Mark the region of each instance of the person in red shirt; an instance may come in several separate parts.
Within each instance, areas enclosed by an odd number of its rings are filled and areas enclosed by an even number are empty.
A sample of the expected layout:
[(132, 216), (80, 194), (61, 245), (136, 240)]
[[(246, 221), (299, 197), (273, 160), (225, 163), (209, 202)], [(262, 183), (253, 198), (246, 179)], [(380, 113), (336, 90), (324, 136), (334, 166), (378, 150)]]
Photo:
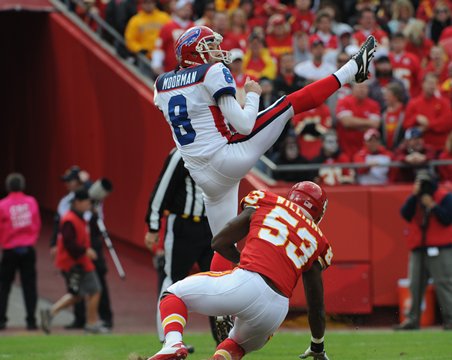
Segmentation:
[(444, 147), (445, 141), (450, 130), (452, 130), (452, 113), (449, 101), (438, 94), (438, 80), (436, 76), (430, 73), (425, 76), (422, 85), (422, 94), (415, 98), (410, 100), (407, 105), (405, 121), (403, 125), (405, 129), (413, 127), (416, 127), (422, 131), (425, 143), (431, 146), (437, 151), (441, 151)]
[(20, 173), (10, 173), (6, 179), (6, 189), (9, 195), (0, 201), (0, 249), (2, 249), (2, 256), (0, 262), (0, 330), (5, 330), (7, 322), (7, 308), (10, 291), (17, 271), (21, 272), (20, 276), (26, 312), (27, 330), (33, 330), (37, 329), (35, 313), (38, 298), (37, 289), (36, 252), (34, 246), (40, 234), (41, 222), (37, 201), (34, 197), (24, 194), (25, 186), (25, 178)]
[(267, 29), (266, 42), (272, 56), (278, 58), (281, 54), (289, 52), (292, 50), (293, 43), (290, 26), (287, 22), (285, 18), (282, 14), (276, 14), (271, 16), (268, 22)]
[(177, 67), (178, 63), (174, 50), (174, 43), (186, 30), (195, 24), (191, 21), (192, 11), (192, 0), (177, 0), (174, 6), (174, 10), (172, 14), (172, 20), (161, 28), (159, 36), (156, 42), (155, 49), (152, 53), (152, 61), (151, 65), (155, 74), (159, 75), (159, 74), (173, 70)]
[(415, 19), (407, 24), (403, 32), (403, 33), (407, 40), (405, 50), (410, 53), (414, 54), (418, 59), (421, 66), (425, 66), (429, 60), (430, 48), (434, 45), (432, 41), (425, 36), (425, 22)]
[(295, 0), (295, 6), (292, 12), (292, 17), (290, 21), (292, 25), (292, 32), (298, 32), (309, 33), (313, 24), (315, 19), (315, 15), (311, 9), (311, 0)]
[(50, 333), (52, 320), (60, 311), (80, 301), (82, 297), (87, 297), (87, 322), (85, 328), (85, 332), (96, 334), (109, 332), (109, 330), (101, 325), (98, 321), (98, 307), (100, 296), (101, 286), (93, 264), (93, 260), (97, 259), (97, 252), (92, 248), (88, 229), (88, 225), (82, 216), (85, 212), (91, 209), (91, 200), (86, 189), (82, 188), (75, 191), (74, 196), (70, 210), (65, 214), (61, 220), (61, 231), (57, 243), (57, 251), (55, 261), (55, 265), (62, 273), (65, 279), (67, 288), (67, 293), (54, 303), (50, 308), (41, 309), (41, 326), (43, 331), (48, 334)]
[(247, 22), (247, 18), (246, 14), (244, 10), (240, 8), (233, 10), (229, 15), (229, 30), (228, 37), (239, 43), (240, 47), (243, 51), (246, 51), (248, 35), (249, 35), (249, 27)]
[[(160, 308), (165, 335), (164, 348), (148, 360), (184, 359), (188, 353), (182, 339), (188, 311), (209, 315), (218, 315), (229, 313), (235, 316), (234, 326), (230, 332), (228, 338), (219, 345), (211, 359), (218, 360), (231, 359), (240, 360), (244, 355), (262, 348), (286, 317), (290, 298), (299, 278), (302, 277), (308, 304), (308, 317), (311, 330), (311, 345), (300, 357), (304, 359), (310, 357), (321, 360), (328, 360), (324, 347), (325, 317), (323, 296), (322, 273), (331, 263), (333, 253), (328, 241), (318, 226), (326, 211), (327, 197), (324, 189), (311, 182), (300, 182), (293, 186), (286, 198), (263, 190), (250, 192), (241, 202), (242, 213), (230, 221), (212, 240), (212, 247), (230, 261), (238, 265), (234, 270), (225, 272), (210, 272), (196, 274), (172, 285), (162, 297)], [(240, 253), (234, 245), (246, 236), (245, 246)]]
[(415, 55), (410, 53), (405, 50), (406, 42), (405, 36), (401, 33), (396, 33), (391, 38), (391, 51), (389, 54), (389, 58), (391, 62), (394, 76), (402, 81), (405, 87), (410, 94), (410, 97), (414, 97), (418, 95), (420, 90), (419, 86), (420, 72), (421, 70), (419, 60)]
[(405, 118), (405, 106), (403, 102), (405, 98), (405, 92), (403, 86), (397, 83), (389, 83), (384, 89), (383, 94), (387, 107), (382, 116), (382, 134), (383, 142), (387, 149), (394, 150), (399, 144), (403, 137), (403, 131), (404, 133), (403, 125)]
[(325, 46), (326, 50), (334, 50), (338, 48), (338, 37), (333, 33), (332, 28), (332, 23), (333, 19), (330, 16), (329, 12), (324, 10), (320, 10), (317, 14), (315, 21), (315, 28), (314, 35), (321, 39), (321, 40)]
[[(444, 149), (440, 154), (438, 158), (440, 160), (452, 160), (452, 131), (451, 131), (448, 136), (445, 145)], [(438, 166), (438, 171), (441, 181), (443, 181), (452, 182), (452, 165), (441, 165), (443, 166)]]
[(242, 46), (240, 39), (235, 36), (231, 31), (229, 24), (229, 20), (228, 16), (226, 12), (216, 12), (213, 19), (212, 30), (218, 33), (223, 35), (222, 48), (224, 50), (230, 50), (234, 48), (241, 48)]
[(370, 128), (379, 128), (381, 123), (381, 117), (379, 104), (368, 97), (368, 86), (366, 82), (358, 84), (353, 84), (352, 90), (352, 94), (341, 99), (337, 102), (336, 115), (338, 120), (337, 127), (340, 147), (351, 159), (356, 152), (360, 150), (363, 144), (363, 133)]
[(332, 120), (329, 108), (326, 104), (322, 104), (318, 107), (296, 115), (293, 117), (292, 122), (297, 136), (298, 144), (300, 151), (300, 155), (306, 159), (311, 160), (318, 155), (322, 146), (322, 137), (332, 126)]
[(392, 153), (385, 148), (380, 142), (381, 136), (379, 131), (375, 129), (368, 129), (364, 134), (364, 146), (359, 152), (354, 155), (353, 162), (369, 165), (366, 167), (357, 169), (357, 182), (362, 185), (385, 185), (388, 181), (388, 177), (389, 169), (386, 165), (391, 161)]
[(271, 55), (269, 49), (265, 45), (265, 41), (263, 36), (257, 32), (251, 32), (249, 39), (249, 45), (244, 57), (244, 62), (243, 64), (246, 75), (252, 76), (256, 78), (266, 77), (272, 80), (276, 77), (277, 70), (277, 66), (274, 59)]
[(353, 38), (356, 44), (359, 46), (366, 40), (367, 36), (372, 35), (375, 37), (380, 45), (387, 48), (389, 44), (388, 36), (378, 25), (376, 19), (375, 14), (372, 10), (368, 8), (364, 8), (360, 13), (359, 22), (359, 30), (354, 33)]
[(447, 67), (448, 63), (448, 59), (446, 54), (444, 50), (441, 46), (432, 46), (430, 53), (430, 61), (425, 68), (422, 69), (422, 74), (420, 78), (424, 78), (425, 74), (432, 73), (436, 75), (438, 79), (440, 84), (446, 81), (448, 77), (448, 69)]

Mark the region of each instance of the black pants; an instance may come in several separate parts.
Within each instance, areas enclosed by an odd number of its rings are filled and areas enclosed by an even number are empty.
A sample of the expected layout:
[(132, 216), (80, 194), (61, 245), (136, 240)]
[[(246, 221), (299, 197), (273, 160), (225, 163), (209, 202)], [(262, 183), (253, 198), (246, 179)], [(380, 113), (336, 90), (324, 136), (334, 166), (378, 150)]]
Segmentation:
[[(100, 320), (109, 327), (113, 327), (113, 313), (112, 313), (110, 300), (109, 291), (106, 279), (107, 270), (98, 270), (96, 267), (96, 272), (100, 281), (102, 289), (101, 291), (99, 304), (98, 308), (98, 312)], [(85, 302), (82, 300), (74, 305), (74, 323), (78, 326), (84, 326), (86, 322), (86, 313)]]
[(34, 247), (24, 247), (20, 248), (4, 250), (0, 265), (0, 324), (8, 321), (6, 316), (8, 300), (12, 284), (17, 270), (19, 271), (26, 312), (26, 321), (27, 325), (35, 325), (36, 321), (35, 314), (37, 302), (37, 283), (36, 260), (36, 253)]

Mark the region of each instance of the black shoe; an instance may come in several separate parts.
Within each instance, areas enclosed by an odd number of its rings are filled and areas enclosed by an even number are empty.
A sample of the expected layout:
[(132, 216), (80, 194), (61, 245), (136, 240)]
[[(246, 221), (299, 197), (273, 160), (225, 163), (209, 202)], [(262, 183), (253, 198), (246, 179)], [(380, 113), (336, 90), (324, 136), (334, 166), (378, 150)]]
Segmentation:
[(36, 330), (38, 329), (38, 325), (37, 327), (36, 323), (28, 323), (26, 327), (26, 329), (30, 331)]
[(185, 344), (186, 348), (187, 348), (188, 352), (189, 353), (191, 354), (195, 352), (195, 350), (194, 346)]
[(64, 326), (64, 329), (69, 330), (73, 330), (84, 329), (85, 325), (74, 321), (75, 322), (73, 322), (69, 324)]
[(363, 44), (360, 49), (356, 54), (351, 57), (358, 65), (358, 71), (355, 77), (355, 82), (359, 83), (363, 82), (368, 79), (369, 73), (369, 66), (372, 59), (374, 57), (377, 45), (377, 42), (374, 36), (370, 35), (367, 39)]
[(407, 320), (399, 324), (398, 324), (394, 326), (393, 327), (394, 330), (418, 330), (420, 326), (408, 320)]

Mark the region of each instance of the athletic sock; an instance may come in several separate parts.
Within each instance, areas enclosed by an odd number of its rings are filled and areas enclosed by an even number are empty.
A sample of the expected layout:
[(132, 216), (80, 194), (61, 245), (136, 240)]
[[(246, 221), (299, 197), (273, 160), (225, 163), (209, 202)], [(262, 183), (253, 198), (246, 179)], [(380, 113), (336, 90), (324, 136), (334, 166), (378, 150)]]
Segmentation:
[(358, 71), (358, 67), (357, 62), (351, 59), (334, 73), (334, 74), (342, 86), (355, 80), (355, 76)]
[[(183, 331), (187, 321), (188, 315), (187, 308), (183, 301), (174, 294), (171, 294), (164, 297), (160, 302), (160, 312), (162, 320), (162, 326), (164, 331), (165, 339), (165, 345), (171, 345), (182, 340)], [(176, 333), (180, 335), (174, 334)]]
[(218, 359), (222, 357), (225, 359), (240, 360), (245, 354), (245, 353), (244, 349), (240, 346), (233, 340), (229, 338), (219, 344), (213, 357), (214, 359)]
[(332, 94), (340, 88), (340, 82), (338, 78), (334, 75), (330, 75), (330, 76), (314, 82), (301, 89), (296, 91), (293, 93), (288, 95), (287, 98), (292, 105), (295, 114), (303, 112), (317, 107), (324, 103)]

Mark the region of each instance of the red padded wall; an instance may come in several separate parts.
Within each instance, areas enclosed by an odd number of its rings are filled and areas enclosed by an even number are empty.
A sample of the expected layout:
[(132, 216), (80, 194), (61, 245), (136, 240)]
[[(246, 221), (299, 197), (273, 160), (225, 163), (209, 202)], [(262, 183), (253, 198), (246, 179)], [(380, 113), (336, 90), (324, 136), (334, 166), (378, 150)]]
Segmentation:
[[(149, 194), (165, 158), (172, 146), (169, 128), (159, 112), (152, 104), (152, 92), (129, 72), (113, 57), (109, 55), (88, 37), (60, 14), (1, 13), (0, 18), (0, 39), (6, 42), (9, 56), (0, 58), (0, 76), (5, 80), (0, 87), (0, 104), (5, 111), (0, 127), (2, 139), (0, 146), (2, 154), (0, 162), (0, 175), (2, 179), (9, 171), (22, 171), (28, 179), (28, 191), (36, 196), (43, 207), (53, 209), (66, 190), (58, 178), (69, 165), (76, 164), (88, 170), (94, 179), (100, 176), (107, 176), (113, 181), (114, 191), (106, 203), (106, 223), (112, 233), (139, 245), (143, 243), (144, 216)], [(9, 35), (12, 28), (16, 29), (14, 38)]]

